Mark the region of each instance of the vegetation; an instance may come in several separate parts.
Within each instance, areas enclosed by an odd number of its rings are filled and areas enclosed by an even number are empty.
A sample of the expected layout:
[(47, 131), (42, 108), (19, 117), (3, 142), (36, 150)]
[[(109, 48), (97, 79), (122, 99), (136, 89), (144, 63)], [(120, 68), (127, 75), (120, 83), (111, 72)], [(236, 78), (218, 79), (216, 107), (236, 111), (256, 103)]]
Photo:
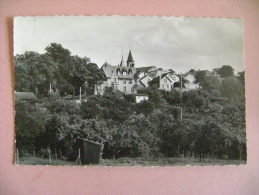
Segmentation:
[[(245, 111), (244, 82), (242, 82), (242, 75), (225, 74), (221, 77), (200, 73), (196, 75), (202, 88), (198, 90), (186, 91), (182, 93), (178, 90), (166, 91), (148, 88), (138, 92), (149, 94), (149, 100), (135, 104), (135, 95), (125, 95), (107, 88), (103, 96), (88, 96), (87, 101), (80, 104), (59, 97), (66, 93), (78, 94), (79, 87), (84, 86), (85, 92), (92, 90), (94, 84), (100, 82), (105, 79), (103, 73), (99, 70), (97, 65), (90, 63), (90, 59), (85, 57), (71, 56), (70, 52), (58, 44), (52, 44), (46, 48), (46, 54), (31, 52), (15, 56), (15, 91), (35, 91), (47, 110), (42, 110), (35, 106), (35, 102), (16, 102), (15, 108), (16, 112), (15, 117), (16, 145), (22, 153), (26, 151), (39, 153), (43, 149), (50, 148), (53, 154), (58, 151), (63, 154), (70, 152), (77, 138), (83, 138), (99, 142), (104, 144), (103, 159), (115, 159), (128, 157), (133, 158), (139, 157), (149, 159), (186, 157), (192, 159), (229, 159), (246, 160)], [(53, 96), (48, 93), (48, 87), (50, 83), (58, 95)]]

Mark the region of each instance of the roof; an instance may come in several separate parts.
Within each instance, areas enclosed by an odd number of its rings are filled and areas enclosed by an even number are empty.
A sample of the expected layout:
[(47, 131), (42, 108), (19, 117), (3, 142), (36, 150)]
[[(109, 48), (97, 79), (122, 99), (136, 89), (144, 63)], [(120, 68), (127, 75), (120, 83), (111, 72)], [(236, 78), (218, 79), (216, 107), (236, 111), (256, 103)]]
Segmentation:
[(79, 139), (76, 140), (80, 140), (84, 142), (82, 143), (87, 143), (92, 145), (96, 145), (103, 146), (103, 144), (98, 142), (95, 142), (91, 140), (79, 138)]
[(14, 96), (15, 100), (15, 101), (28, 100), (37, 100), (37, 98), (34, 93), (30, 92), (15, 92)]
[(147, 86), (140, 80), (139, 79), (139, 83), (143, 85), (145, 87)]
[(146, 67), (141, 67), (137, 68), (137, 72), (148, 72), (151, 68), (155, 68), (155, 66), (150, 66)]
[(112, 74), (114, 69), (114, 66), (112, 66), (107, 63), (105, 63), (101, 68), (103, 71), (106, 77), (109, 77), (107, 78), (111, 77)]
[(120, 65), (121, 66), (125, 66), (124, 60), (122, 55), (122, 59)]
[(130, 49), (128, 57), (127, 62), (134, 62), (131, 51)]
[(161, 75), (161, 79), (165, 77), (170, 81), (171, 81), (171, 79), (167, 77), (166, 76), (170, 73), (165, 73)]

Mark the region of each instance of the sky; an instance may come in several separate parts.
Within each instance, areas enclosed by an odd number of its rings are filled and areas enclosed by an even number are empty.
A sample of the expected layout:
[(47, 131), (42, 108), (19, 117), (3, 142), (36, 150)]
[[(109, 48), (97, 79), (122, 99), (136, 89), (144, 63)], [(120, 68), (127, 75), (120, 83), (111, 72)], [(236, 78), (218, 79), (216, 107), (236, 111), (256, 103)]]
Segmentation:
[(100, 68), (106, 61), (114, 65), (118, 65), (123, 57), (126, 62), (129, 50), (131, 50), (136, 67), (154, 66), (165, 69), (172, 69), (177, 72), (185, 72), (191, 69), (200, 70), (211, 70), (215, 68), (219, 68), (225, 65), (230, 65), (237, 71), (244, 71), (244, 51), (243, 47), (244, 35), (243, 19), (212, 18), (190, 17), (167, 17), (145, 16), (45, 16), (43, 17), (15, 17), (14, 24), (14, 55), (18, 54), (22, 54), (26, 51), (35, 51), (39, 53), (45, 53), (45, 48), (52, 43), (58, 43), (70, 51), (72, 55), (85, 56), (90, 58), (92, 63), (96, 63)]

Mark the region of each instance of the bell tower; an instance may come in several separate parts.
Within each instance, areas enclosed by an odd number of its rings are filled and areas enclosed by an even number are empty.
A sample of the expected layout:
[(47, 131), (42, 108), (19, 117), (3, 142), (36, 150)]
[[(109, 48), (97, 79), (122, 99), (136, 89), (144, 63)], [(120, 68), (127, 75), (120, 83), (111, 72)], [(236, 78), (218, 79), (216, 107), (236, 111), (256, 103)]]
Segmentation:
[(130, 49), (127, 61), (127, 66), (130, 67), (134, 67), (135, 65), (132, 55), (131, 51)]

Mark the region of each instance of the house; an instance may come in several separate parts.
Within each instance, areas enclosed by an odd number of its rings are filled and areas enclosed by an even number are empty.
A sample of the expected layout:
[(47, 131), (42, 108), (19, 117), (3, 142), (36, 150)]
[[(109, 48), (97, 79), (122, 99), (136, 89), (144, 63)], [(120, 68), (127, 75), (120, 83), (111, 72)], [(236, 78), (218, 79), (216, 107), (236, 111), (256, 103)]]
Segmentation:
[(103, 71), (106, 77), (106, 81), (96, 85), (95, 88), (95, 95), (99, 94), (101, 95), (105, 92), (105, 87), (112, 87), (113, 90), (122, 92), (125, 94), (136, 94), (137, 92), (138, 82), (138, 78), (134, 75), (137, 73), (137, 69), (135, 67), (135, 63), (133, 59), (131, 51), (129, 51), (128, 60), (127, 58), (126, 65), (122, 56), (121, 62), (117, 65), (113, 65), (109, 64), (106, 62), (101, 68)]
[(30, 92), (16, 92), (15, 90), (14, 97), (15, 102), (29, 101), (36, 100), (37, 100), (37, 98), (34, 93)]
[(157, 70), (159, 70), (154, 66), (149, 66), (147, 67), (143, 67), (137, 68), (137, 73), (139, 78), (141, 78), (147, 75), (148, 75), (154, 78), (157, 76), (152, 74), (152, 73)]
[(150, 82), (150, 86), (154, 88), (157, 88), (162, 90), (171, 91), (172, 86), (174, 83), (174, 82), (169, 74), (170, 73), (166, 73), (162, 74), (162, 75), (155, 78), (151, 81)]
[(136, 94), (136, 103), (140, 103), (142, 101), (150, 99), (148, 98), (150, 97), (146, 94)]
[(139, 82), (138, 89), (143, 89), (149, 87), (150, 87), (150, 81), (154, 79), (149, 75), (145, 75), (145, 76), (139, 79)]
[(194, 73), (187, 73), (184, 77), (184, 78), (186, 82), (185, 81), (185, 86), (184, 91), (195, 90), (196, 90), (200, 88), (200, 85), (197, 83), (194, 82), (196, 81)]
[(180, 78), (175, 74), (170, 73), (168, 74), (173, 82), (172, 86), (175, 82), (179, 82), (180, 80)]

